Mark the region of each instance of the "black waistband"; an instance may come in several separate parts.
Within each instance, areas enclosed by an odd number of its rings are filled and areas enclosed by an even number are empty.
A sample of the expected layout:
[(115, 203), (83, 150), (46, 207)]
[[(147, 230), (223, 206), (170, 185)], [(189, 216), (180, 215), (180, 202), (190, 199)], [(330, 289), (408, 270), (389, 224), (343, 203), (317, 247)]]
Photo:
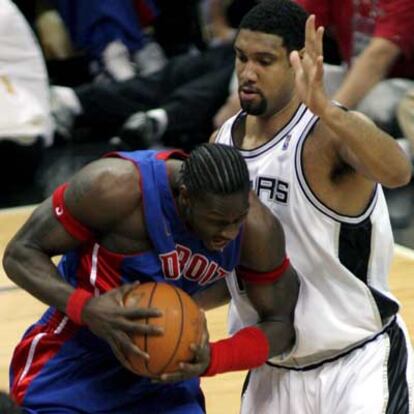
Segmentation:
[(273, 363), (269, 361), (265, 362), (268, 366), (290, 370), (299, 371), (307, 371), (318, 368), (324, 364), (333, 362), (351, 353), (357, 349), (361, 348), (367, 344), (376, 340), (380, 336), (386, 333), (392, 329), (396, 324), (396, 317), (394, 317), (382, 330), (372, 337), (361, 343), (359, 343), (355, 346), (333, 357), (325, 359), (316, 363), (312, 364), (302, 367), (290, 367), (278, 364)]

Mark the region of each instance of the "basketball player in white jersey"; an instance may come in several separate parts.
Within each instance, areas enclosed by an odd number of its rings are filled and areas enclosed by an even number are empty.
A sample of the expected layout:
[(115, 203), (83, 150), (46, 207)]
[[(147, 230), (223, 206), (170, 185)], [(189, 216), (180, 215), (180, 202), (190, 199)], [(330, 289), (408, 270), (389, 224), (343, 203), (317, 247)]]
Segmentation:
[[(328, 99), (322, 86), (323, 74), (322, 28), (315, 29), (314, 16), (308, 17), (299, 6), (288, 0), (264, 0), (247, 14), (241, 24), (235, 41), (236, 67), (242, 111), (224, 124), (213, 137), (213, 141), (237, 147), (247, 161), (253, 185), (259, 196), (282, 222), (286, 235), (287, 251), (300, 276), (301, 284), (295, 315), (296, 343), (291, 351), (250, 372), (242, 402), (242, 414), (349, 414), (414, 413), (412, 395), (413, 374), (411, 347), (406, 329), (398, 314), (399, 304), (386, 286), (393, 253), (393, 238), (386, 204), (381, 186), (396, 187), (406, 184), (411, 176), (411, 166), (394, 140), (361, 115), (342, 108)], [(254, 322), (257, 317), (244, 294), (243, 285), (234, 277), (228, 284), (232, 297), (229, 320), (231, 332)]]

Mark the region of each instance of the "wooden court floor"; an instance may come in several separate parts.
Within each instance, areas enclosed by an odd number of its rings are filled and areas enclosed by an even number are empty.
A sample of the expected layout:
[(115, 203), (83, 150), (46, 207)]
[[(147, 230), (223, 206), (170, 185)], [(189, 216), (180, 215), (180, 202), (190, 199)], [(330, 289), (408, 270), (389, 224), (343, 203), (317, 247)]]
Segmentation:
[[(12, 351), (27, 326), (36, 320), (44, 309), (44, 305), (39, 302), (23, 291), (15, 287), (6, 277), (1, 266), (0, 269), (0, 313), (1, 317), (0, 332), (0, 389), (8, 390), (8, 366)], [(407, 324), (412, 339), (414, 335), (414, 253), (410, 250), (397, 246), (390, 281), (391, 288), (402, 304), (402, 314)], [(240, 392), (245, 374), (244, 372), (227, 374), (202, 380), (202, 386), (206, 396), (207, 404), (207, 413), (212, 414), (238, 414)], [(2, 257), (4, 249), (7, 242), (24, 221), (32, 209), (28, 207), (4, 210), (0, 210), (0, 256)], [(226, 318), (227, 308), (223, 307), (207, 313), (209, 329), (212, 341), (226, 336)]]

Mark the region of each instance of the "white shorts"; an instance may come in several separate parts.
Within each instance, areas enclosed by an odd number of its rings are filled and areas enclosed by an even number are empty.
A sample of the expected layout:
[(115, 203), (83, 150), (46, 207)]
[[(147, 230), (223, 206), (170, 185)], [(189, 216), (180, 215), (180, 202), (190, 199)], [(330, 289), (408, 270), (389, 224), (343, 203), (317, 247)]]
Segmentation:
[(412, 351), (408, 335), (403, 323), (399, 318), (386, 332), (370, 342), (333, 361), (323, 363), (311, 369), (299, 370), (279, 368), (266, 364), (250, 372), (246, 388), (243, 394), (241, 414), (381, 414), (405, 414), (414, 413), (412, 397), (413, 373)]

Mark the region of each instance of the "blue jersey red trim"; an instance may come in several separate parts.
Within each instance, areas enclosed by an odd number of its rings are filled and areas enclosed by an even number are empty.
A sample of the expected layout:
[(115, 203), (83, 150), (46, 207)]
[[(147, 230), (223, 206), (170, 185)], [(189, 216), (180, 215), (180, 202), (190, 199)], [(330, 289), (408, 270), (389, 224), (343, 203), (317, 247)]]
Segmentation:
[[(134, 254), (113, 253), (93, 239), (89, 239), (77, 248), (63, 255), (58, 267), (61, 276), (74, 287), (82, 288), (96, 295), (100, 295), (125, 283), (153, 281), (170, 283), (182, 289), (191, 295), (229, 274), (238, 262), (240, 250), (240, 234), (220, 252), (210, 251), (203, 244), (186, 226), (179, 216), (171, 190), (165, 161), (173, 156), (186, 157), (182, 152), (137, 151), (128, 153), (115, 153), (111, 155), (132, 161), (140, 173), (141, 182), (137, 182), (143, 195), (143, 209), (146, 226), (152, 249)], [(146, 397), (153, 394), (156, 386), (146, 379), (126, 372), (113, 355), (109, 346), (85, 327), (74, 328), (74, 324), (64, 315), (50, 307), (42, 319), (29, 329), (15, 351), (11, 368), (11, 387), (14, 398), (30, 411), (43, 407), (51, 412), (59, 412), (59, 407), (74, 412), (114, 412), (118, 414), (133, 412), (138, 403), (144, 412), (157, 412), (158, 397), (151, 401)], [(190, 380), (179, 385), (162, 388), (163, 395), (171, 391), (177, 395), (185, 390), (183, 399), (191, 401), (192, 413), (203, 413), (197, 380)], [(87, 396), (85, 399), (73, 398), (81, 394)]]

